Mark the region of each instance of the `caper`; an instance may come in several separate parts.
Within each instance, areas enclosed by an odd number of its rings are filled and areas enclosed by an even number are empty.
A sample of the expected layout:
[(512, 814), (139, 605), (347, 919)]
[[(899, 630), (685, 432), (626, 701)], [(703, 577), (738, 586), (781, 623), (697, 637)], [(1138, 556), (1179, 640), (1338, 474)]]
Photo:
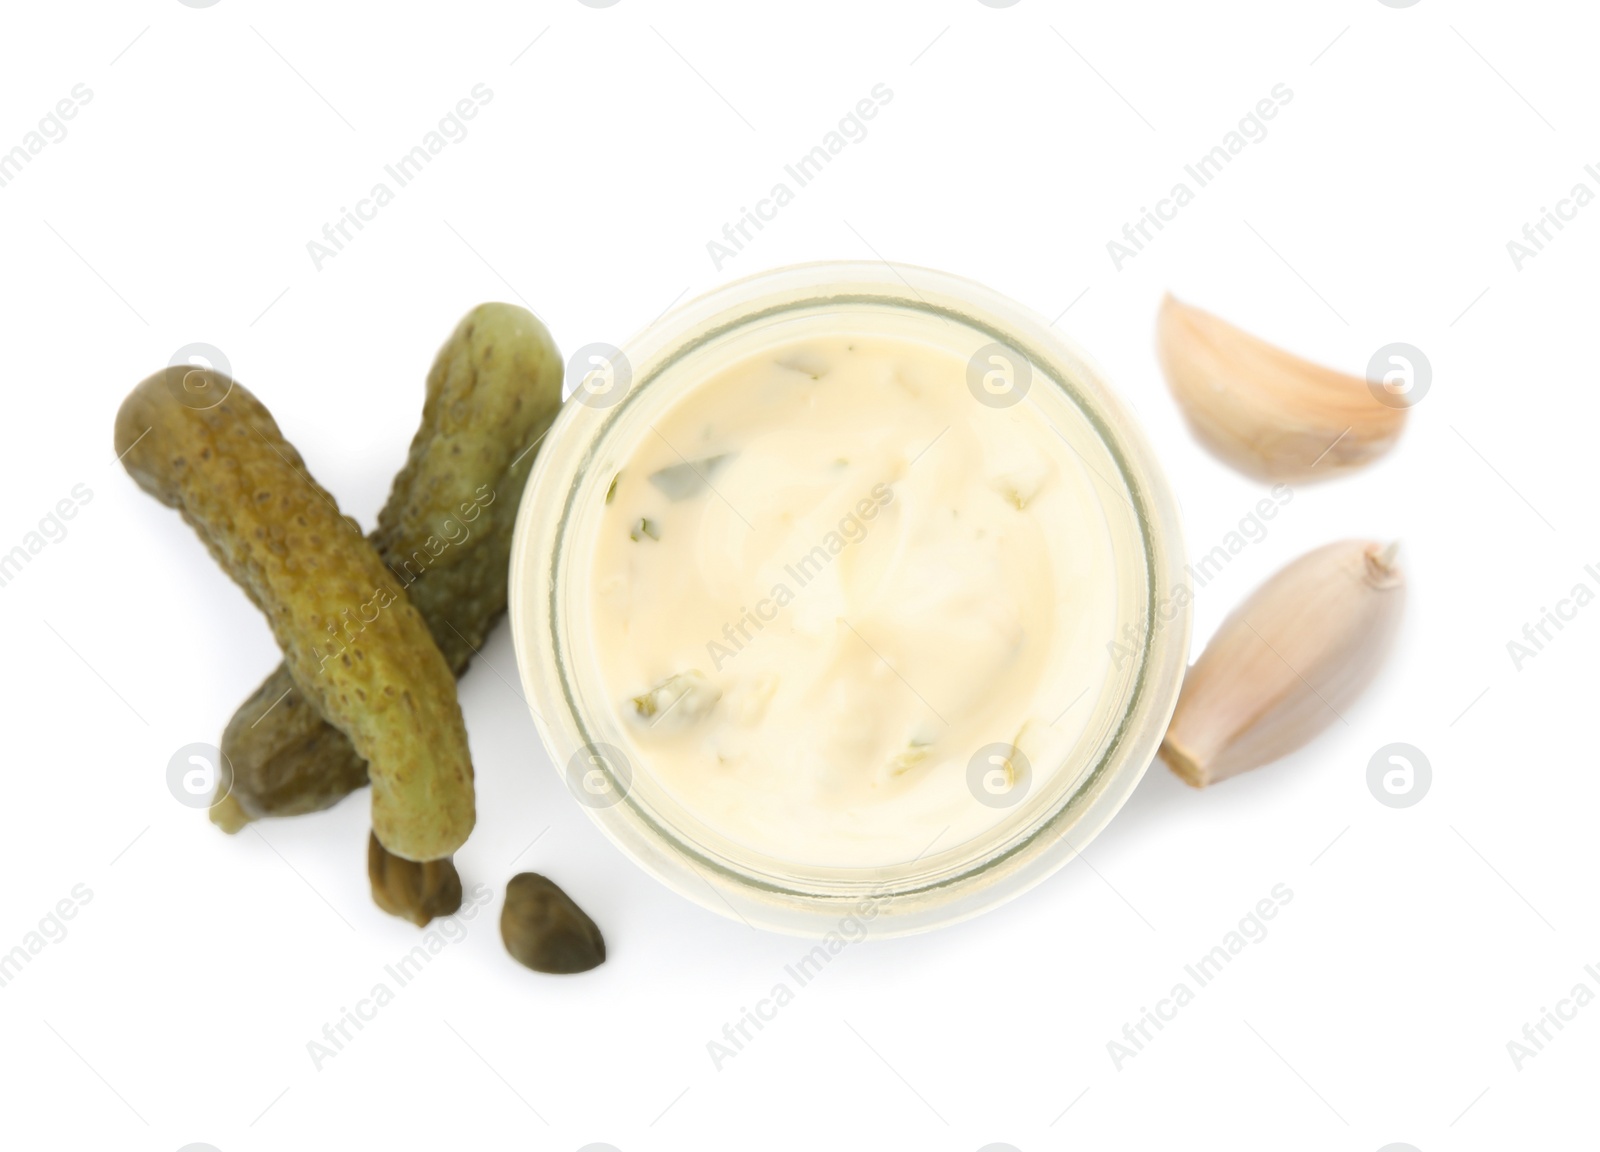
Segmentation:
[(571, 974), (593, 969), (606, 960), (605, 944), (599, 929), (565, 892), (546, 877), (533, 873), (520, 873), (508, 881), (501, 919), (501, 931), (507, 950), (518, 962), (536, 971), (555, 974)]
[(387, 852), (374, 834), (370, 834), (368, 849), (368, 871), (374, 902), (386, 912), (411, 921), (419, 927), (426, 926), (434, 917), (454, 915), (460, 909), (463, 897), (460, 876), (450, 857), (422, 863), (410, 861)]

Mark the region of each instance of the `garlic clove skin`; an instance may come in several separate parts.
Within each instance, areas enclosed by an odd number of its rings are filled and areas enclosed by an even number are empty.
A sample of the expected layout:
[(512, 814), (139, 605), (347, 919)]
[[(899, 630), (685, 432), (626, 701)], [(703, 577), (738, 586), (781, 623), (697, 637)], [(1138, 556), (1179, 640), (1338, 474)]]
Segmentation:
[(1271, 577), (1229, 615), (1187, 674), (1160, 755), (1184, 781), (1198, 789), (1270, 762), (1300, 748), (1337, 719), (1373, 678), (1393, 643), (1405, 600), (1405, 581), (1395, 561), (1397, 546), (1350, 539), (1327, 545), (1297, 559)]
[(1292, 355), (1168, 294), (1163, 300), (1157, 323), (1158, 355), (1169, 386), (1196, 437), (1213, 453), (1248, 475), (1272, 481), (1302, 482), (1324, 478), (1369, 463), (1392, 448), (1404, 428), (1408, 409), (1382, 403), (1365, 380), (1331, 370)]

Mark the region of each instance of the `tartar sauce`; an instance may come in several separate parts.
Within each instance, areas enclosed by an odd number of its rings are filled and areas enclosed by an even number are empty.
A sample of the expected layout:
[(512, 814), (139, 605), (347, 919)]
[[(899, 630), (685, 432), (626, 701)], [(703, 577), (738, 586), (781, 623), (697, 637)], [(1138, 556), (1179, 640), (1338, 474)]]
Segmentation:
[(769, 856), (807, 866), (887, 866), (938, 852), (989, 829), (1046, 780), (1085, 730), (1093, 691), (1109, 675), (1107, 644), (1115, 616), (1115, 583), (1102, 484), (1028, 400), (1000, 408), (981, 403), (967, 387), (967, 363), (948, 351), (900, 338), (839, 337), (784, 345), (717, 371), (646, 431), (612, 483), (594, 558), (593, 634), (596, 658), (637, 764), (712, 831)]

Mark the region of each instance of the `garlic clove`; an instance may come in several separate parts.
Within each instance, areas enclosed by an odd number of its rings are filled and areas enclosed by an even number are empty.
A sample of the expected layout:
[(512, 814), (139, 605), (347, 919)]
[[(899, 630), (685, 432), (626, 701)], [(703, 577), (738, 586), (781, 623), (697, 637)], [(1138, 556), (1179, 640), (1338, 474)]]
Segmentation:
[(1365, 381), (1306, 361), (1255, 337), (1214, 316), (1168, 296), (1162, 302), (1157, 325), (1158, 353), (1168, 384), (1195, 435), (1214, 453), (1245, 473), (1268, 480), (1298, 482), (1318, 479), (1365, 464), (1390, 450), (1403, 429), (1408, 409), (1382, 403)]
[(1275, 760), (1303, 746), (1341, 715), (1376, 674), (1396, 634), (1405, 596), (1404, 576), (1395, 563), (1397, 546), (1354, 540), (1326, 545), (1295, 560), (1266, 581), (1228, 616), (1187, 674), (1160, 754), (1186, 783), (1201, 788)]

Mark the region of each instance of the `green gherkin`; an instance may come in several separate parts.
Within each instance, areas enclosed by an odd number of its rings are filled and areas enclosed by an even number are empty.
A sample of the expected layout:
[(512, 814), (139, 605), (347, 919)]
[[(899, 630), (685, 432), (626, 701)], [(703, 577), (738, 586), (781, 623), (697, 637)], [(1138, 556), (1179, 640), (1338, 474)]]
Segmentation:
[[(490, 302), (470, 311), (438, 354), (428, 377), (422, 421), (370, 541), (421, 615), (451, 670), (459, 677), (506, 607), (510, 549), (517, 507), (539, 443), (561, 406), (562, 362), (553, 340), (538, 319), (521, 307)], [(212, 821), (232, 833), (259, 816), (296, 814), (324, 809), (368, 782), (368, 765), (341, 732), (324, 721), (317, 707), (300, 693), (286, 667), (280, 666), (234, 714), (221, 743), (232, 770), (231, 789), (211, 810)]]
[(370, 766), (373, 830), (391, 854), (424, 862), (448, 856), (464, 843), (475, 822), (473, 771), (451, 668), (397, 578), (327, 492), (313, 480), (267, 410), (246, 388), (215, 372), (176, 365), (141, 382), (122, 403), (115, 424), (115, 449), (131, 476), (157, 499), (178, 509), (216, 559), (265, 615), (283, 652), (288, 680)]

